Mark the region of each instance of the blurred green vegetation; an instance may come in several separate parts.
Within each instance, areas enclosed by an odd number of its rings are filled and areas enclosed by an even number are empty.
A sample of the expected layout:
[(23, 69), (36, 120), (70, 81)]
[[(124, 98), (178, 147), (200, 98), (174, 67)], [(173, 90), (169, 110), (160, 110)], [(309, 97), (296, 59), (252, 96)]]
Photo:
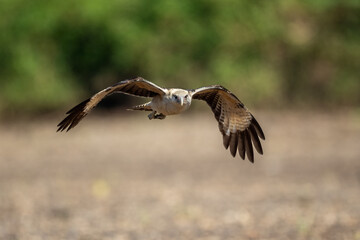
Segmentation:
[(196, 88), (204, 85), (221, 84), (230, 89), (248, 104), (265, 107), (275, 104), (279, 106), (357, 106), (360, 102), (360, 0), (277, 0), (273, 1), (257, 0), (155, 0), (151, 1), (131, 0), (88, 0), (66, 1), (42, 0), (0, 0), (0, 111), (2, 115), (19, 111), (31, 113), (65, 108), (107, 86), (124, 79), (140, 76), (166, 87)]

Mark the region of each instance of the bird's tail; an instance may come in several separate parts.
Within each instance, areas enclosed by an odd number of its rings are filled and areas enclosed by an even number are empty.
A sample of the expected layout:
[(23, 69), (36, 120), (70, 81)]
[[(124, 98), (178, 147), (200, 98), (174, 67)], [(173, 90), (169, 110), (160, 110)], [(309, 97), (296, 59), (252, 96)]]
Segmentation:
[(126, 110), (132, 110), (147, 111), (153, 111), (151, 107), (150, 108), (149, 103), (144, 103), (146, 104), (142, 104), (140, 105), (134, 106)]

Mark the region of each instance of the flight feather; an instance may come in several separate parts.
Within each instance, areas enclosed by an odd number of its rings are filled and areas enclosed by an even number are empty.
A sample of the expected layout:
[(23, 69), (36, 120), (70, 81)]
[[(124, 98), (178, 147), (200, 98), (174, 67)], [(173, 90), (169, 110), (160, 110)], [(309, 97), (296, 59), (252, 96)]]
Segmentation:
[(252, 142), (258, 153), (262, 154), (263, 152), (259, 138), (265, 139), (264, 133), (256, 120), (244, 105), (235, 95), (225, 88), (219, 85), (214, 85), (212, 86), (199, 88), (197, 89), (191, 90), (192, 95), (192, 99), (204, 100), (209, 105), (213, 112), (215, 117), (219, 124), (219, 129), (223, 136), (223, 142), (226, 149), (230, 146), (230, 153), (235, 157), (237, 149), (241, 158), (245, 160), (245, 153), (250, 161), (253, 162), (254, 158)]

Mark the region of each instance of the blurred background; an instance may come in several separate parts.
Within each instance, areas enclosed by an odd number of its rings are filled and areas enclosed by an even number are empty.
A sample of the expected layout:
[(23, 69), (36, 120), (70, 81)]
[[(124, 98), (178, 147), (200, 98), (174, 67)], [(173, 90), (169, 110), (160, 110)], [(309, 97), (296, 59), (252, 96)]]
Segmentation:
[(17, 112), (53, 111), (64, 108), (110, 84), (128, 78), (140, 76), (162, 85), (189, 88), (218, 83), (232, 89), (250, 104), (260, 107), (287, 106), (358, 106), (360, 102), (360, 43), (360, 11), (359, 2), (355, 0), (255, 1), (189, 1), (169, 1), (113, 0), (105, 2), (98, 0), (86, 1), (2, 0), (0, 4), (0, 107), (2, 115)]
[[(133, 0), (93, 0), (63, 1), (41, 0), (0, 0), (0, 239), (261, 239), (360, 239), (360, 78), (360, 2), (356, 0), (278, 0), (274, 1), (246, 0), (151, 1)], [(213, 84), (221, 84), (236, 94), (251, 110), (263, 128), (267, 139), (263, 144), (265, 155), (255, 155), (255, 164), (232, 157), (223, 147), (216, 121), (205, 103), (196, 103), (185, 115), (170, 117), (163, 121), (148, 121), (145, 113), (132, 113), (121, 110), (139, 101), (133, 98), (119, 95), (109, 97), (76, 128), (67, 134), (55, 134), (56, 125), (64, 116), (66, 110), (100, 90), (119, 81), (139, 76), (165, 87), (195, 88)]]

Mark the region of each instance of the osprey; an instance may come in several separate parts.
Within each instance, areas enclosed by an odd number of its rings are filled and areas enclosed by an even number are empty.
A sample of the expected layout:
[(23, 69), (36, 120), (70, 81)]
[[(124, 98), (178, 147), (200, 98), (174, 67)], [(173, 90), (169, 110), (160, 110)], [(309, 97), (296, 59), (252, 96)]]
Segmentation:
[(173, 115), (181, 113), (189, 108), (193, 99), (203, 100), (210, 106), (218, 123), (219, 129), (223, 136), (223, 144), (226, 149), (230, 148), (231, 155), (235, 158), (237, 150), (242, 159), (245, 159), (245, 152), (249, 161), (254, 162), (253, 144), (258, 153), (263, 154), (262, 147), (259, 138), (265, 140), (264, 134), (259, 124), (254, 117), (239, 99), (232, 93), (220, 85), (216, 85), (189, 90), (174, 88), (162, 88), (140, 77), (134, 79), (122, 81), (97, 93), (90, 98), (77, 105), (67, 112), (68, 116), (58, 124), (58, 131), (69, 130), (76, 126), (102, 99), (114, 93), (122, 93), (135, 96), (152, 98), (152, 100), (144, 104), (132, 107), (130, 110), (152, 111), (148, 116), (149, 119), (164, 119), (168, 115)]

